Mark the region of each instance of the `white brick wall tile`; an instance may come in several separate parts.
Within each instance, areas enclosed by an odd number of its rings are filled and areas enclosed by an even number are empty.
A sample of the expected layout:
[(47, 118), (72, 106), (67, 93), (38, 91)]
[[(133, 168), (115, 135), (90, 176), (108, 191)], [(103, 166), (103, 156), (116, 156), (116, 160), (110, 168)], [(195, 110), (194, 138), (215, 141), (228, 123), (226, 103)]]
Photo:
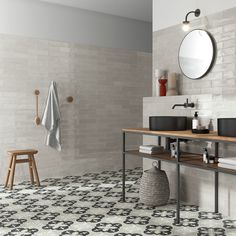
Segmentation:
[[(193, 28), (202, 28), (209, 31), (215, 39), (216, 43), (217, 53), (215, 63), (209, 74), (199, 81), (190, 80), (183, 76), (181, 76), (179, 83), (179, 94), (198, 94), (213, 93), (214, 95), (225, 94), (232, 94), (235, 90), (231, 87), (236, 87), (236, 84), (231, 80), (224, 82), (225, 78), (235, 78), (236, 64), (236, 7), (222, 12), (207, 16), (207, 21), (204, 16), (191, 22)], [(158, 69), (166, 69), (172, 72), (181, 73), (178, 63), (178, 54), (179, 46), (185, 34), (181, 29), (180, 25), (176, 25), (153, 33), (153, 40), (154, 44), (153, 51), (153, 70)], [(204, 82), (209, 80), (216, 81), (211, 84)], [(221, 83), (224, 88), (223, 89), (219, 88)]]
[[(0, 34), (0, 104), (1, 108), (0, 125), (0, 142), (1, 146), (0, 175), (3, 182), (6, 174), (8, 157), (6, 155), (6, 150), (14, 148), (35, 148), (39, 150), (37, 157), (38, 169), (40, 178), (67, 175), (79, 175), (87, 171), (98, 171), (104, 169), (121, 169), (121, 129), (125, 127), (142, 126), (142, 97), (151, 95), (151, 54), (117, 49), (109, 49), (92, 46), (80, 45), (21, 37)], [(40, 89), (39, 102), (40, 116), (42, 113), (47, 94), (49, 85), (51, 80), (56, 80), (58, 87), (62, 120), (61, 124), (62, 134), (62, 144), (63, 150), (59, 153), (44, 145), (46, 131), (42, 127), (34, 125), (35, 109), (35, 97), (33, 93), (35, 89)], [(23, 167), (16, 171), (16, 181), (28, 178), (28, 169)], [(129, 166), (141, 165), (141, 159), (129, 161)], [(66, 96), (74, 96), (74, 101), (71, 105), (66, 102)], [(137, 144), (140, 138), (134, 137), (129, 140), (131, 145)]]

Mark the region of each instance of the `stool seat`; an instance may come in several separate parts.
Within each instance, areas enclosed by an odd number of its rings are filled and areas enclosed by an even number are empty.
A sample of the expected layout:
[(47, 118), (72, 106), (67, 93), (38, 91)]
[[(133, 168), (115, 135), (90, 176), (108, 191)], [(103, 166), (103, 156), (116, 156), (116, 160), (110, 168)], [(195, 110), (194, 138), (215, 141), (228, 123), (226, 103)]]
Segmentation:
[(38, 153), (38, 151), (34, 149), (27, 149), (23, 150), (11, 150), (6, 152), (10, 155), (18, 155), (16, 156), (21, 155), (33, 155)]
[[(40, 183), (37, 169), (36, 164), (34, 157), (34, 155), (38, 153), (38, 150), (32, 149), (27, 149), (25, 150), (15, 150), (7, 151), (7, 152), (11, 159), (10, 160), (9, 166), (6, 179), (5, 186), (5, 187), (9, 187), (11, 190), (13, 187), (13, 186), (15, 171), (16, 164), (21, 163), (29, 163), (29, 170), (31, 182), (31, 184), (35, 184), (40, 187)], [(26, 154), (27, 158), (23, 159), (17, 159), (18, 156), (21, 156)], [(36, 182), (34, 182), (34, 178), (35, 178)]]

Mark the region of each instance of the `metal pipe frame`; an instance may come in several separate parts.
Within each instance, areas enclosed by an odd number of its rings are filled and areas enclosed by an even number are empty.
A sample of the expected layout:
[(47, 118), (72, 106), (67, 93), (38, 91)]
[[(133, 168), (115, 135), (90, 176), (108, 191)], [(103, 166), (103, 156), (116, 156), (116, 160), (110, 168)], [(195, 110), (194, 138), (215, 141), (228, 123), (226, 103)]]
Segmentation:
[(177, 178), (177, 182), (176, 187), (177, 185), (176, 194), (176, 201), (177, 199), (176, 208), (176, 223), (179, 224), (180, 220), (180, 163), (179, 165), (180, 159), (180, 143), (178, 138), (177, 137), (176, 142), (177, 159), (176, 164)]
[[(181, 162), (180, 157), (180, 143), (181, 137), (175, 137), (176, 139), (177, 148), (176, 171), (177, 182), (176, 184), (177, 188), (176, 189), (176, 201), (177, 199), (176, 208), (176, 223), (178, 224), (180, 221), (180, 196), (181, 186), (180, 181), (181, 183), (180, 172), (180, 165), (188, 166), (196, 168), (209, 170), (215, 172), (215, 179), (214, 183), (215, 187), (215, 192), (214, 196), (215, 200), (215, 212), (217, 213), (219, 212), (219, 208), (218, 204), (219, 200), (219, 172), (220, 172), (228, 174), (235, 175), (236, 173), (230, 173), (224, 170), (213, 169), (205, 167), (206, 168), (199, 167)], [(122, 199), (124, 203), (125, 201), (125, 183), (126, 177), (125, 168), (126, 162), (125, 164), (126, 154), (126, 133), (132, 133), (134, 132), (131, 132), (123, 131), (123, 144), (122, 163), (123, 167), (122, 168)], [(231, 143), (233, 142), (221, 141), (214, 141), (206, 139), (191, 139), (189, 138), (188, 140), (209, 141), (210, 141), (214, 142), (215, 146), (215, 158), (219, 158), (219, 142), (226, 143)], [(166, 136), (158, 136), (158, 144), (161, 145), (161, 137), (168, 137)], [(158, 160), (159, 166), (160, 169), (161, 167), (161, 160)], [(158, 158), (154, 158), (150, 157), (152, 159), (156, 159)], [(141, 133), (134, 133), (136, 134), (140, 134)], [(153, 136), (157, 136), (155, 135), (150, 135)], [(145, 134), (144, 135), (148, 135), (149, 134)], [(141, 135), (143, 135), (143, 134), (142, 132)]]
[[(158, 136), (158, 144), (160, 147), (161, 143), (161, 138), (162, 137)], [(161, 162), (162, 161), (158, 160), (158, 167), (160, 171), (161, 169)]]
[[(219, 201), (219, 173), (217, 172), (215, 172), (215, 213), (218, 213), (219, 209), (218, 203)], [(219, 154), (219, 143), (217, 142), (215, 142), (215, 158), (218, 158)]]
[(125, 198), (125, 185), (126, 175), (125, 170), (126, 162), (125, 158), (126, 160), (126, 135), (124, 131), (123, 134), (123, 146), (122, 161), (122, 199), (124, 203), (126, 199)]

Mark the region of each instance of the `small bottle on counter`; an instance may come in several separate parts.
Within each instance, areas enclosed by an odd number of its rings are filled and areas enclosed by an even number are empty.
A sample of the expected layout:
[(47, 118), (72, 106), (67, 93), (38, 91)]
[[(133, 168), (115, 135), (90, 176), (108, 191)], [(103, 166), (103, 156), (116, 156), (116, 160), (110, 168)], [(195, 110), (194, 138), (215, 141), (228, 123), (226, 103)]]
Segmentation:
[(204, 164), (205, 163), (209, 163), (209, 156), (207, 148), (204, 148), (203, 159)]
[(176, 158), (176, 150), (175, 145), (176, 144), (172, 143), (170, 145), (171, 152), (171, 156), (172, 158)]
[(209, 162), (210, 164), (214, 164), (215, 162), (215, 157), (211, 155), (209, 157)]
[(198, 129), (199, 123), (198, 112), (195, 112), (194, 116), (192, 120), (192, 129)]

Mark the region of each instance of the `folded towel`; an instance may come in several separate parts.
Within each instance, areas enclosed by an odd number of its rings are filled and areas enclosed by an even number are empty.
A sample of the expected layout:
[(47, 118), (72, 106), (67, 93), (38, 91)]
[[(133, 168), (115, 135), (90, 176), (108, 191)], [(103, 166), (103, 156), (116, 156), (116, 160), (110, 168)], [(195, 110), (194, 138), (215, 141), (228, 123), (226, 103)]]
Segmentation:
[(158, 149), (160, 150), (147, 150), (139, 148), (139, 152), (141, 153), (150, 154), (156, 154), (163, 153), (164, 152), (164, 148), (162, 147), (160, 148)]
[(161, 150), (164, 148), (162, 146), (152, 145), (142, 145), (138, 147), (140, 148), (139, 149), (151, 151), (157, 150)]
[(236, 167), (236, 157), (227, 157), (223, 158), (219, 158), (218, 161), (220, 163), (232, 165), (235, 165)]
[(236, 166), (234, 165), (224, 164), (220, 163), (219, 162), (218, 167), (230, 169), (236, 170)]
[(56, 149), (56, 150), (61, 151), (61, 147), (60, 128), (60, 116), (59, 103), (56, 82), (52, 81), (50, 86), (48, 95), (43, 115), (42, 120), (42, 124), (46, 129), (48, 133), (47, 136), (46, 141), (46, 145)]

